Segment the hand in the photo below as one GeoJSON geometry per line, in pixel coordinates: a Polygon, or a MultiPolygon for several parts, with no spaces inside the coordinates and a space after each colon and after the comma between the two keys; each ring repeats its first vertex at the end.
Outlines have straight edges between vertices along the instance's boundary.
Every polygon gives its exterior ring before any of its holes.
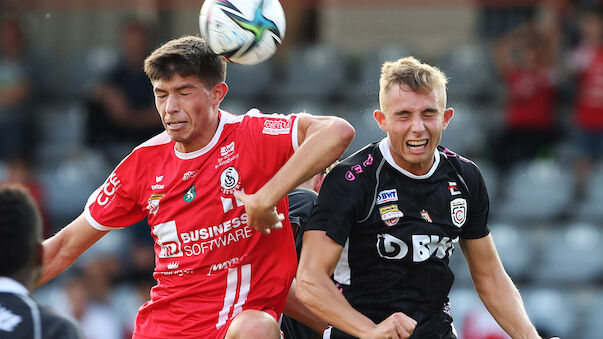
{"type": "Polygon", "coordinates": [[[373,328],[367,335],[362,337],[362,339],[404,339],[410,337],[414,330],[417,324],[415,320],[409,317],[405,314],[401,312],[398,312],[393,314],[373,328]]]}
{"type": "Polygon", "coordinates": [[[247,214],[247,224],[262,234],[270,234],[271,229],[277,229],[283,227],[282,221],[284,220],[284,216],[281,212],[277,214],[276,206],[265,206],[263,203],[263,199],[259,198],[256,194],[246,194],[240,191],[235,191],[234,194],[235,198],[243,203],[247,214]]]}

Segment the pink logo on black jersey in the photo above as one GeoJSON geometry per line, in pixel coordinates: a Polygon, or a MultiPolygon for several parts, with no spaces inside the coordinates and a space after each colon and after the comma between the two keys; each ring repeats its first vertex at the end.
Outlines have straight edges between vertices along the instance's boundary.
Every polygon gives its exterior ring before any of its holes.
{"type": "Polygon", "coordinates": [[[358,165],[355,165],[350,168],[357,174],[359,174],[363,172],[362,166],[358,165]]]}
{"type": "Polygon", "coordinates": [[[369,154],[367,159],[363,162],[363,166],[366,167],[371,166],[373,162],[373,158],[371,154],[369,154]]]}
{"type": "Polygon", "coordinates": [[[352,181],[355,180],[355,176],[354,175],[351,171],[347,171],[345,175],[345,177],[348,181],[352,181]]]}

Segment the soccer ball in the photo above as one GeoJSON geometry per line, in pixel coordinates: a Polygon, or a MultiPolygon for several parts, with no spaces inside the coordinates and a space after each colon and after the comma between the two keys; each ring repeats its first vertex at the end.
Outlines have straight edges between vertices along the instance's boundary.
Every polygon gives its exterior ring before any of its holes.
{"type": "Polygon", "coordinates": [[[278,0],[207,0],[203,3],[200,13],[199,20],[201,35],[207,42],[209,46],[215,53],[223,56],[231,62],[241,64],[257,64],[267,59],[273,55],[284,37],[286,24],[284,12],[278,0]]]}

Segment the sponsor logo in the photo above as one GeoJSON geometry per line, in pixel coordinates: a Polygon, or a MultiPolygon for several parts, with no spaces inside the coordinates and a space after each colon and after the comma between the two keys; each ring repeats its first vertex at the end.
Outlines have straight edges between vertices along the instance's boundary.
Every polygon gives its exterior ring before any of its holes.
{"type": "Polygon", "coordinates": [[[170,269],[171,270],[179,268],[179,262],[171,262],[167,264],[167,269],[170,269]]]}
{"type": "Polygon", "coordinates": [[[181,244],[178,238],[178,234],[175,221],[172,220],[167,222],[156,225],[151,227],[152,231],[156,238],[156,243],[159,245],[160,249],[158,256],[159,258],[163,258],[182,257],[183,255],[181,244]]]}
{"type": "Polygon", "coordinates": [[[149,214],[156,215],[157,212],[159,208],[159,203],[161,198],[162,198],[166,195],[164,194],[152,194],[147,201],[148,202],[147,209],[148,211],[149,209],[149,214]]]}
{"type": "Polygon", "coordinates": [[[151,189],[154,190],[162,189],[166,186],[162,184],[153,184],[155,185],[151,185],[151,189]]]}
{"type": "MultiPolygon", "coordinates": [[[[218,158],[217,163],[214,167],[215,168],[228,164],[239,158],[239,154],[234,154],[234,156],[230,157],[224,157],[218,158]]],[[[233,154],[228,154],[231,155],[233,154]]]]}
{"type": "Polygon", "coordinates": [[[241,258],[237,258],[239,257],[232,258],[220,263],[214,264],[211,265],[209,271],[207,275],[209,276],[214,272],[216,272],[227,269],[240,262],[243,258],[247,256],[248,255],[245,255],[241,258]]]}
{"type": "Polygon", "coordinates": [[[448,188],[452,196],[459,195],[462,193],[457,189],[457,183],[455,182],[448,182],[449,185],[448,188]]]}
{"type": "Polygon", "coordinates": [[[220,178],[221,191],[225,194],[230,194],[234,193],[234,191],[240,187],[240,176],[236,168],[231,166],[227,168],[221,173],[220,178]]]}
{"type": "Polygon", "coordinates": [[[185,181],[189,180],[193,178],[198,174],[198,170],[194,170],[196,171],[189,171],[185,173],[184,174],[182,180],[185,181]]]}
{"type": "Polygon", "coordinates": [[[288,134],[291,128],[292,122],[291,120],[266,120],[264,123],[264,127],[262,133],[271,135],[288,134]]]}
{"type": "Polygon", "coordinates": [[[225,146],[221,147],[220,152],[221,156],[227,156],[233,153],[235,149],[235,143],[233,140],[231,143],[225,146]]]}
{"type": "Polygon", "coordinates": [[[396,260],[405,258],[412,253],[412,262],[422,262],[433,256],[440,259],[452,255],[454,248],[454,243],[458,242],[458,237],[452,239],[448,237],[441,237],[437,235],[430,235],[416,234],[412,235],[409,245],[404,241],[389,234],[378,234],[376,243],[378,254],[385,259],[396,260]]]}
{"type": "Polygon", "coordinates": [[[359,174],[363,172],[363,169],[361,165],[355,165],[350,168],[357,174],[359,174]]]}
{"type": "Polygon", "coordinates": [[[421,215],[422,219],[430,223],[432,223],[433,222],[429,214],[426,210],[422,210],[421,213],[421,215]]]}
{"type": "Polygon", "coordinates": [[[451,211],[451,215],[452,221],[455,226],[460,227],[464,224],[466,220],[467,210],[467,204],[465,198],[456,198],[450,202],[451,211]]]}
{"type": "Polygon", "coordinates": [[[345,175],[345,177],[348,181],[352,181],[355,180],[355,176],[354,175],[351,171],[347,171],[345,175]]]}
{"type": "Polygon", "coordinates": [[[115,198],[115,194],[118,188],[121,186],[120,181],[117,177],[116,173],[112,173],[103,186],[101,190],[98,195],[96,200],[99,205],[103,206],[111,202],[115,198]]]}
{"type": "Polygon", "coordinates": [[[163,175],[159,176],[156,176],[156,183],[158,183],[162,181],[164,177],[163,175]]]}
{"type": "Polygon", "coordinates": [[[185,193],[183,197],[183,200],[188,203],[192,202],[196,196],[196,192],[195,187],[193,184],[185,193]]]}
{"type": "Polygon", "coordinates": [[[381,218],[387,226],[393,226],[397,224],[400,218],[404,216],[403,212],[399,210],[397,205],[390,205],[382,207],[379,208],[379,212],[381,216],[381,218]]]}
{"type": "Polygon", "coordinates": [[[391,189],[389,190],[385,190],[378,193],[376,203],[378,204],[382,204],[387,202],[398,201],[397,190],[395,189],[391,189]]]}
{"type": "Polygon", "coordinates": [[[0,305],[0,331],[9,332],[13,332],[15,327],[22,322],[22,317],[13,313],[9,310],[0,305]]]}
{"type": "Polygon", "coordinates": [[[365,167],[369,167],[368,166],[372,165],[373,161],[373,158],[371,154],[369,154],[367,158],[363,163],[364,168],[365,167]]]}

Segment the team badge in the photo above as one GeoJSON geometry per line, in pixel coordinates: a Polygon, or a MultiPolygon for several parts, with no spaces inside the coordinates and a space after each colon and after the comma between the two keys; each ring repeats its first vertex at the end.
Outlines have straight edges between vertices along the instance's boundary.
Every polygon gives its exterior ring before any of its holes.
{"type": "Polygon", "coordinates": [[[421,215],[422,219],[430,223],[434,222],[433,221],[431,218],[429,214],[426,210],[422,210],[421,213],[421,215]]]}
{"type": "Polygon", "coordinates": [[[195,187],[193,184],[186,192],[184,195],[183,200],[188,203],[192,202],[196,196],[196,192],[195,187]]]}
{"type": "Polygon", "coordinates": [[[461,193],[457,188],[457,183],[455,182],[451,182],[447,183],[449,184],[448,188],[452,196],[453,195],[460,195],[461,193]]]}
{"type": "Polygon", "coordinates": [[[157,211],[158,211],[160,199],[164,197],[165,194],[153,194],[149,197],[148,201],[147,210],[149,210],[149,214],[156,215],[157,211]]]}
{"type": "Polygon", "coordinates": [[[233,194],[235,190],[237,190],[240,186],[240,176],[236,168],[232,166],[227,168],[221,173],[220,178],[221,191],[225,194],[233,194]]]}
{"type": "Polygon", "coordinates": [[[382,204],[388,202],[398,201],[397,190],[395,189],[391,189],[389,190],[385,190],[378,193],[377,197],[376,204],[382,204]]]}
{"type": "Polygon", "coordinates": [[[403,212],[399,210],[397,205],[389,205],[387,206],[381,207],[380,206],[379,211],[381,218],[387,226],[392,226],[396,225],[401,217],[403,217],[403,212]]]}
{"type": "Polygon", "coordinates": [[[456,198],[450,202],[451,211],[451,215],[452,221],[455,226],[460,227],[464,224],[466,220],[467,210],[467,201],[463,198],[456,198]]]}

